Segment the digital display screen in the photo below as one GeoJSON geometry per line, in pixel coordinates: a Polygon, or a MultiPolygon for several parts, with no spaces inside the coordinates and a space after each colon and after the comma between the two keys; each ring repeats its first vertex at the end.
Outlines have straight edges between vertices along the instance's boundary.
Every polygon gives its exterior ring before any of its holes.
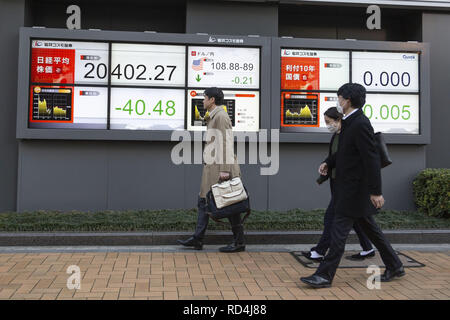
{"type": "Polygon", "coordinates": [[[76,84],[108,84],[108,43],[95,42],[57,41],[39,40],[33,40],[31,54],[31,82],[35,83],[76,84]]]}
{"type": "Polygon", "coordinates": [[[352,76],[353,82],[359,83],[365,86],[367,91],[394,92],[419,92],[419,55],[415,53],[376,52],[352,52],[352,76]]]}
{"type": "Polygon", "coordinates": [[[29,128],[62,129],[107,129],[108,91],[108,66],[109,44],[102,42],[61,41],[52,40],[32,40],[31,44],[30,97],[29,128]]]}
{"type": "Polygon", "coordinates": [[[73,87],[51,86],[31,86],[30,91],[31,100],[30,105],[30,128],[71,128],[94,129],[106,129],[107,125],[106,121],[107,115],[107,89],[99,87],[73,87]]]}
{"type": "Polygon", "coordinates": [[[111,129],[146,130],[171,130],[184,129],[184,125],[185,95],[184,90],[174,89],[159,89],[125,88],[111,88],[111,113],[110,123],[111,129]]]}
{"type": "MultiPolygon", "coordinates": [[[[217,107],[222,107],[228,114],[232,123],[233,130],[240,131],[259,131],[259,91],[240,91],[224,90],[224,100],[222,105],[217,107]]],[[[203,90],[190,90],[188,97],[188,113],[187,117],[188,125],[188,130],[197,131],[202,131],[206,130],[206,122],[205,118],[210,114],[203,106],[203,90]]]]}
{"type": "Polygon", "coordinates": [[[331,107],[336,107],[338,103],[337,90],[344,84],[349,82],[358,83],[364,86],[367,90],[366,101],[363,111],[370,120],[375,132],[379,131],[392,134],[419,134],[419,53],[393,52],[340,51],[281,48],[280,81],[280,128],[282,132],[328,132],[324,117],[324,112],[331,107]]]}
{"type": "Polygon", "coordinates": [[[164,131],[185,129],[192,130],[205,130],[203,99],[203,89],[215,86],[223,89],[225,96],[224,106],[230,116],[234,129],[238,131],[258,131],[260,114],[260,48],[216,46],[195,46],[187,45],[72,41],[65,40],[31,39],[29,128],[48,128],[127,130],[153,130],[164,131]]]}
{"type": "Polygon", "coordinates": [[[188,46],[188,86],[194,88],[216,87],[223,88],[240,88],[259,89],[260,61],[260,49],[256,48],[197,46],[188,46]]]}
{"type": "Polygon", "coordinates": [[[46,122],[50,121],[59,122],[73,122],[73,87],[62,87],[58,88],[52,87],[48,87],[42,88],[38,86],[32,87],[32,98],[30,116],[32,121],[39,122],[46,122]]]}
{"type": "Polygon", "coordinates": [[[124,85],[147,86],[184,86],[185,82],[185,46],[138,44],[112,43],[112,61],[111,84],[124,85]]]}
{"type": "Polygon", "coordinates": [[[336,90],[344,83],[349,82],[349,51],[338,51],[283,49],[281,51],[281,89],[304,90],[336,90]]]}
{"type": "Polygon", "coordinates": [[[366,103],[363,108],[364,113],[370,120],[375,132],[380,131],[385,133],[408,134],[419,134],[419,95],[393,94],[367,94],[366,99],[366,103]]]}
{"type": "Polygon", "coordinates": [[[311,94],[313,93],[289,92],[282,93],[282,122],[283,126],[301,126],[318,127],[320,114],[319,113],[320,106],[319,99],[320,95],[317,93],[311,94]]]}

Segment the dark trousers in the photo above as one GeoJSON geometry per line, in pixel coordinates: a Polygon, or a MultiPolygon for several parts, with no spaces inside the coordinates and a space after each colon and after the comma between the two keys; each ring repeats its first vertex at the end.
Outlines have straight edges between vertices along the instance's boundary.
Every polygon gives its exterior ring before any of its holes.
{"type": "Polygon", "coordinates": [[[394,250],[374,220],[373,216],[369,216],[360,218],[355,218],[347,217],[337,214],[335,216],[333,225],[331,231],[331,241],[329,251],[314,274],[324,278],[332,282],[345,249],[345,244],[349,233],[355,222],[357,222],[363,231],[378,250],[387,269],[394,270],[402,266],[402,264],[394,250]]]}
{"type": "MultiPolygon", "coordinates": [[[[202,242],[209,222],[209,216],[206,212],[206,208],[207,206],[206,202],[206,198],[201,198],[199,195],[198,200],[198,215],[196,229],[193,236],[202,242]]],[[[241,214],[237,214],[227,219],[230,221],[232,230],[234,237],[234,242],[237,244],[244,244],[244,231],[243,227],[241,223],[241,214]]]]}
{"type": "MultiPolygon", "coordinates": [[[[315,251],[321,255],[325,255],[330,245],[331,239],[331,232],[334,218],[335,214],[334,215],[333,194],[325,214],[324,219],[324,229],[320,239],[317,245],[311,249],[315,251]]],[[[353,227],[358,237],[361,246],[364,251],[368,251],[373,249],[372,244],[359,225],[356,221],[353,226],[353,227]]]]}

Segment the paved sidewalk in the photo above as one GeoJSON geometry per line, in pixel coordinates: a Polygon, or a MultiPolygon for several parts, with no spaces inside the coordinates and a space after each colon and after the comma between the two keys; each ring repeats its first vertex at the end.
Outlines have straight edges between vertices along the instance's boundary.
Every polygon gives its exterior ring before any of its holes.
{"type": "Polygon", "coordinates": [[[326,300],[347,299],[386,299],[390,300],[405,299],[421,299],[446,300],[450,299],[450,251],[424,252],[413,250],[400,250],[405,254],[425,264],[424,268],[406,268],[406,277],[387,283],[381,283],[381,290],[369,290],[366,286],[368,275],[364,269],[338,269],[332,288],[322,289],[313,289],[300,282],[299,278],[313,273],[314,269],[304,267],[286,251],[251,251],[234,254],[219,253],[215,247],[214,251],[210,250],[197,252],[189,250],[174,252],[60,252],[4,253],[0,249],[0,299],[114,299],[198,299],[202,300],[269,299],[301,300],[320,299],[326,300]],[[70,265],[79,265],[81,272],[81,290],[68,290],[66,284],[70,275],[65,272],[70,265]]]}

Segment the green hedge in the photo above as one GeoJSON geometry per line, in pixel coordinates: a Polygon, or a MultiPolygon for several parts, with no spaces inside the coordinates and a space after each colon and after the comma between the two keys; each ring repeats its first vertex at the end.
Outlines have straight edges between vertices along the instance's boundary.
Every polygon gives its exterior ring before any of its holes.
{"type": "MultiPolygon", "coordinates": [[[[76,211],[67,212],[49,211],[21,212],[8,212],[0,213],[0,232],[50,232],[54,231],[91,232],[132,231],[188,231],[192,232],[195,228],[197,219],[197,209],[189,210],[139,210],[117,211],[84,212],[76,211]]],[[[245,223],[245,231],[289,231],[322,230],[325,209],[309,210],[296,209],[287,211],[254,211],[245,223]]],[[[445,219],[426,216],[423,212],[413,211],[401,211],[385,210],[374,216],[381,229],[450,229],[450,219],[445,219]]],[[[219,224],[211,220],[207,230],[230,230],[230,226],[219,224]]]]}
{"type": "Polygon", "coordinates": [[[449,218],[450,216],[450,169],[426,169],[420,172],[413,182],[413,189],[415,200],[418,210],[423,212],[430,216],[449,218]]]}

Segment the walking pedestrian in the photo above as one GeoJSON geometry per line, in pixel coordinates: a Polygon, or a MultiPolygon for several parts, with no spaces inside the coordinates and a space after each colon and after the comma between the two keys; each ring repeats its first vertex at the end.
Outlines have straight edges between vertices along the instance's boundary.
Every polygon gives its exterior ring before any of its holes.
{"type": "Polygon", "coordinates": [[[369,120],[364,114],[361,109],[365,103],[366,91],[362,85],[355,83],[347,83],[340,87],[337,93],[340,111],[344,114],[337,152],[326,159],[325,163],[321,165],[321,173],[326,174],[330,168],[336,168],[335,206],[335,216],[331,232],[331,241],[329,251],[312,276],[299,278],[303,282],[315,288],[331,287],[336,271],[345,249],[345,244],[349,233],[355,222],[359,224],[364,232],[379,251],[386,268],[384,273],[381,277],[382,282],[390,281],[395,278],[404,276],[405,272],[403,266],[396,253],[374,220],[373,216],[384,204],[384,199],[381,188],[380,161],[374,138],[374,132],[369,120]]]}
{"type": "MultiPolygon", "coordinates": [[[[228,180],[240,176],[240,168],[234,153],[234,140],[232,130],[232,124],[228,114],[222,106],[224,95],[221,89],[215,87],[204,90],[204,96],[203,105],[210,115],[206,117],[207,129],[207,136],[214,137],[215,135],[219,137],[220,141],[211,138],[206,144],[204,154],[204,161],[211,155],[206,152],[213,150],[213,161],[206,161],[203,167],[200,192],[198,198],[198,215],[196,229],[192,237],[185,240],[178,239],[179,244],[199,250],[203,249],[203,241],[209,220],[207,209],[206,195],[213,185],[221,181],[228,180]]],[[[219,248],[219,251],[227,253],[245,251],[244,232],[240,214],[236,214],[229,218],[234,239],[232,243],[227,246],[219,248]]]]}

